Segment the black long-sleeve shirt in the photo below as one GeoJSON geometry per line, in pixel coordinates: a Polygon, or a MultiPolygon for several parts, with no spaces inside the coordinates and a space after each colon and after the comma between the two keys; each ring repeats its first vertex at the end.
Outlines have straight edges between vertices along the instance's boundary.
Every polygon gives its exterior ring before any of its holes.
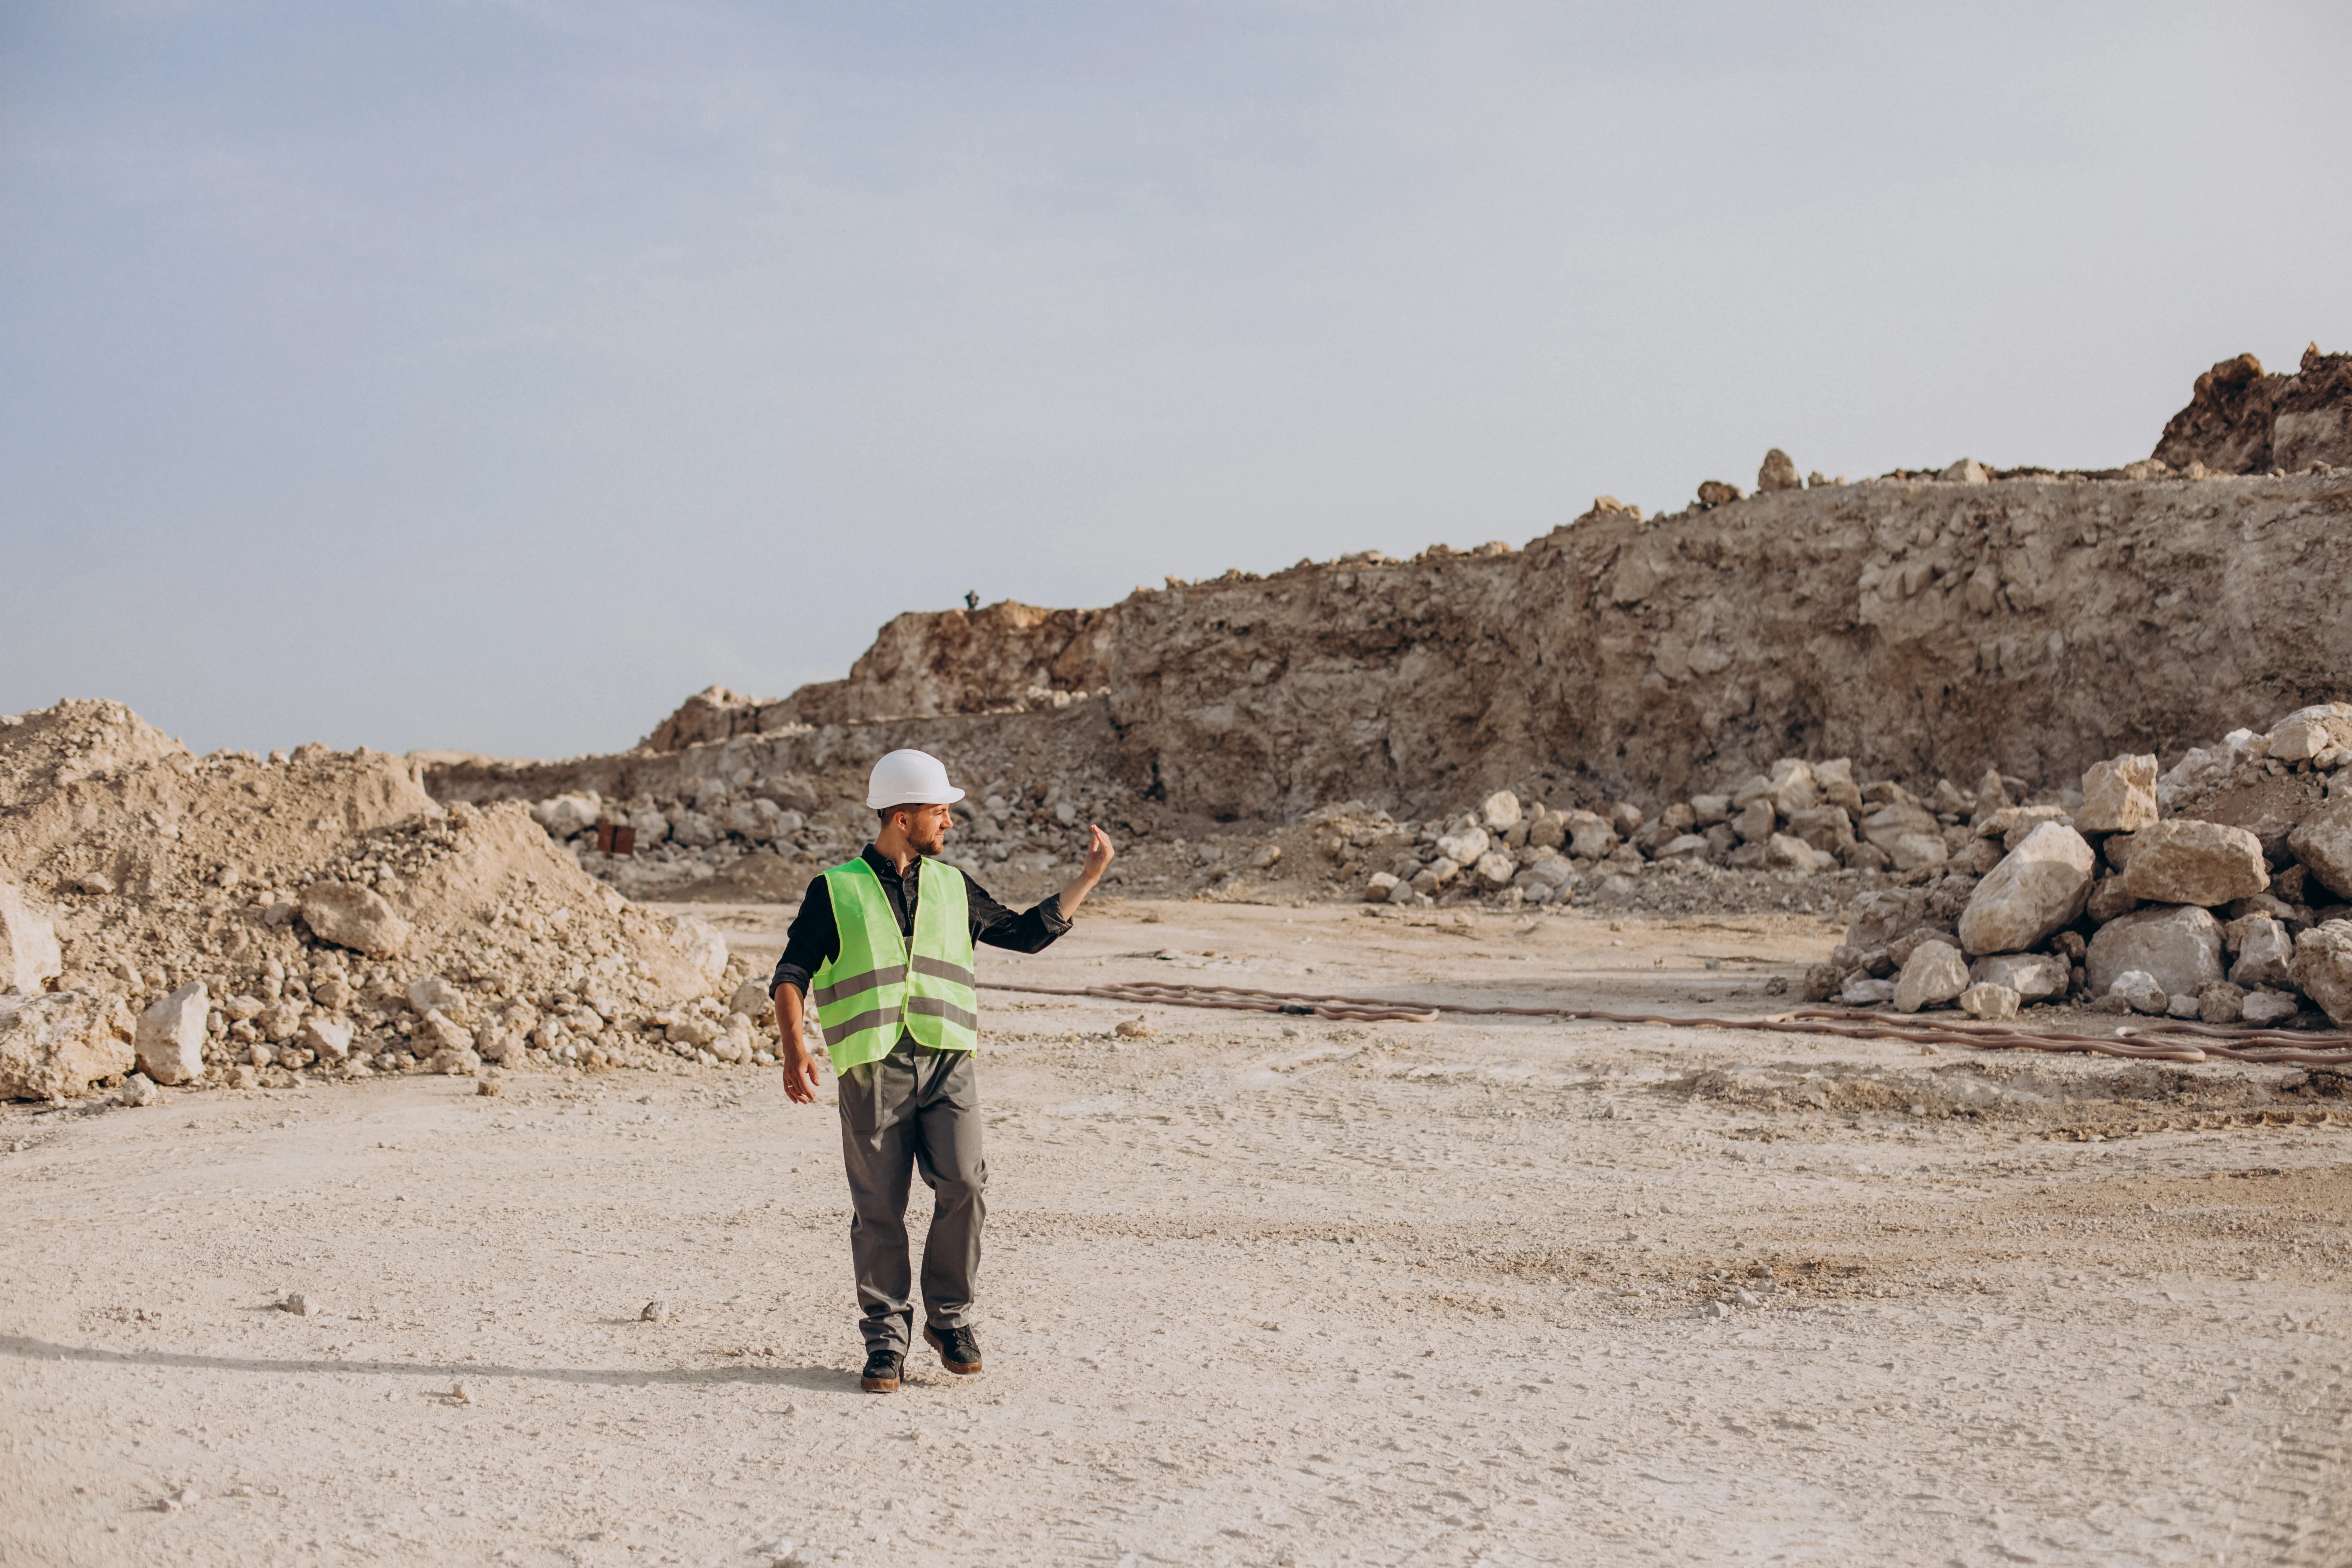
{"type": "MultiPolygon", "coordinates": [[[[974,942],[1024,953],[1039,952],[1068,930],[1072,922],[1061,914],[1057,897],[1051,897],[1020,914],[999,903],[967,873],[964,880],[971,934],[974,942]]],[[[772,977],[770,991],[789,982],[806,997],[812,975],[826,963],[838,957],[840,947],[838,924],[825,879],[821,876],[810,883],[800,910],[788,930],[787,942],[772,977]]],[[[919,895],[913,882],[901,877],[896,865],[869,843],[861,857],[876,874],[910,951],[919,895]]]]}

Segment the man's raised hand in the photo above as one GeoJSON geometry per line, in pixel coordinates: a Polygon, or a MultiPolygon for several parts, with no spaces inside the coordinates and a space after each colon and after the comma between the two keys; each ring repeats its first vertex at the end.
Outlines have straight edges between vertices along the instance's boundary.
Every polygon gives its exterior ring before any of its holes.
{"type": "Polygon", "coordinates": [[[1097,825],[1090,825],[1088,843],[1085,854],[1081,876],[1091,885],[1100,879],[1115,858],[1117,851],[1106,832],[1097,825]]]}

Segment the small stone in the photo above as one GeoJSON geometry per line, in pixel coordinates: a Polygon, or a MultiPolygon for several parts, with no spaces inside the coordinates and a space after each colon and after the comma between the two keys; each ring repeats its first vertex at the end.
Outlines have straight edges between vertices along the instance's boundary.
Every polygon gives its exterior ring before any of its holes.
{"type": "Polygon", "coordinates": [[[1281,846],[1269,844],[1262,847],[1251,857],[1250,865],[1253,869],[1263,870],[1270,868],[1282,858],[1283,851],[1281,846]]]}
{"type": "Polygon", "coordinates": [[[2074,826],[2072,817],[2059,805],[2011,805],[1997,809],[1976,822],[1975,830],[1979,837],[1998,840],[2005,851],[2014,850],[2043,822],[2057,822],[2071,827],[2074,826]]]}
{"type": "Polygon", "coordinates": [[[1739,488],[1727,482],[1710,479],[1703,482],[1697,487],[1696,499],[1702,508],[1711,508],[1734,502],[1742,499],[1743,493],[1739,488]]]}
{"type": "Polygon", "coordinates": [[[1480,804],[1479,814],[1486,829],[1498,833],[1505,832],[1518,825],[1522,818],[1521,804],[1516,795],[1508,790],[1499,790],[1490,795],[1480,804]]]}
{"type": "Polygon", "coordinates": [[[2097,879],[2086,899],[2084,911],[2095,924],[2103,925],[2138,907],[2140,901],[2128,891],[2124,876],[2114,875],[2097,879]]]}
{"type": "Polygon", "coordinates": [[[290,1292],[278,1304],[278,1310],[291,1315],[308,1317],[318,1315],[321,1308],[317,1303],[301,1292],[290,1292]]]}
{"type": "Polygon", "coordinates": [[[1370,903],[1387,902],[1401,880],[1392,872],[1375,872],[1368,880],[1362,894],[1363,901],[1370,903]]]}
{"type": "Polygon", "coordinates": [[[1769,796],[1759,796],[1748,802],[1731,820],[1731,826],[1743,843],[1763,843],[1774,834],[1778,820],[1775,808],[1769,796]]]}
{"type": "Polygon", "coordinates": [[[2242,1004],[2240,1021],[2250,1026],[2263,1026],[2292,1017],[2301,1009],[2296,996],[2271,990],[2254,990],[2248,994],[2242,1004]]]}
{"type": "Polygon", "coordinates": [[[669,1044],[699,1048],[709,1046],[726,1032],[716,1021],[696,1015],[688,1015],[671,1023],[664,1033],[669,1044]]]}
{"type": "Polygon", "coordinates": [[[1969,986],[1958,998],[1960,1008],[1970,1016],[1988,1021],[2000,1021],[2016,1018],[2021,1000],[2018,992],[2005,985],[1979,982],[1969,986]]]}
{"type": "Polygon", "coordinates": [[[143,1073],[134,1072],[126,1079],[118,1095],[118,1102],[127,1107],[145,1107],[154,1105],[161,1098],[160,1091],[155,1083],[143,1073]]]}
{"type": "Polygon", "coordinates": [[[1898,1012],[1910,1013],[1958,997],[1969,984],[1967,965],[1958,949],[1940,941],[1920,942],[1904,964],[1895,987],[1894,1001],[1898,1012]]]}
{"type": "Polygon", "coordinates": [[[477,1079],[477,1095],[482,1097],[497,1097],[502,1095],[502,1080],[493,1072],[487,1071],[477,1079]]]}
{"type": "Polygon", "coordinates": [[[2167,1012],[2172,1000],[2160,983],[2151,974],[2144,971],[2131,970],[2118,975],[2109,985],[2106,994],[2123,1001],[2132,1011],[2153,1016],[2167,1012]]]}
{"type": "Polygon", "coordinates": [[[1893,866],[1899,872],[1928,868],[1942,865],[1949,858],[1948,849],[1940,837],[1907,832],[1896,837],[1889,852],[1893,866]]]}
{"type": "Polygon", "coordinates": [[[2199,1017],[2200,1010],[2199,999],[2195,994],[2182,994],[2169,996],[2165,1011],[2169,1017],[2186,1020],[2199,1017]]]}
{"type": "Polygon", "coordinates": [[[1768,867],[1792,868],[1808,872],[1819,872],[1834,869],[1838,864],[1834,856],[1817,849],[1792,835],[1774,833],[1765,840],[1765,862],[1768,867]]]}
{"type": "Polygon", "coordinates": [[[411,980],[404,988],[404,994],[412,1010],[421,1016],[458,1008],[464,1001],[463,994],[437,974],[425,974],[411,980]]]}
{"type": "Polygon", "coordinates": [[[728,1002],[729,1011],[744,1014],[756,1023],[772,1016],[773,999],[765,979],[756,976],[745,980],[735,990],[728,1002]]]}
{"type": "Polygon", "coordinates": [[[1857,974],[1847,982],[1835,999],[1848,1006],[1867,1006],[1893,1001],[1896,984],[1891,980],[1857,974]]]}
{"type": "Polygon", "coordinates": [[[434,1055],[428,1061],[428,1071],[446,1076],[477,1076],[484,1066],[478,1053],[468,1047],[443,1050],[434,1055]]]}
{"type": "Polygon", "coordinates": [[[667,1321],[667,1310],[665,1302],[657,1298],[646,1303],[639,1315],[640,1321],[660,1323],[667,1321]]]}
{"type": "Polygon", "coordinates": [[[157,1500],[155,1510],[162,1512],[177,1512],[202,1500],[202,1494],[197,1489],[191,1486],[181,1488],[157,1500]]]}
{"type": "Polygon", "coordinates": [[[1757,487],[1759,493],[1801,489],[1803,482],[1796,465],[1784,450],[1773,447],[1765,455],[1758,475],[1757,487]]]}
{"type": "Polygon", "coordinates": [[[336,881],[322,881],[305,887],[298,896],[297,906],[302,921],[320,941],[380,958],[394,956],[405,946],[412,933],[408,924],[380,894],[371,888],[336,881]]]}
{"type": "Polygon", "coordinates": [[[2127,754],[2093,764],[2082,777],[2083,806],[2074,814],[2077,829],[2086,833],[2133,833],[2158,822],[2158,760],[2153,754],[2127,754]]]}
{"type": "Polygon", "coordinates": [[[1858,816],[1863,811],[1864,802],[1853,776],[1851,758],[1838,758],[1811,764],[1822,804],[1843,808],[1851,815],[1858,816]]]}
{"type": "Polygon", "coordinates": [[[2197,1004],[2197,1016],[2204,1024],[2227,1025],[2239,1022],[2242,1015],[2242,1006],[2246,993],[2243,988],[2228,982],[2216,982],[2201,987],[2194,999],[2197,1004]]]}
{"type": "Polygon", "coordinates": [[[1728,1318],[1732,1314],[1733,1310],[1729,1304],[1719,1300],[1710,1301],[1703,1310],[1705,1316],[1718,1321],[1728,1318]]]}
{"type": "Polygon", "coordinates": [[[314,1017],[306,1020],[294,1037],[293,1044],[299,1048],[309,1051],[321,1062],[341,1062],[347,1058],[354,1034],[353,1026],[346,1021],[327,1017],[314,1017]]]}
{"type": "Polygon", "coordinates": [[[1743,1308],[1759,1308],[1764,1304],[1760,1298],[1746,1288],[1739,1288],[1734,1291],[1734,1300],[1737,1305],[1743,1308]]]}
{"type": "Polygon", "coordinates": [[[1139,1039],[1155,1037],[1159,1032],[1147,1017],[1138,1016],[1118,1021],[1114,1026],[1114,1033],[1121,1037],[1139,1039]]]}
{"type": "Polygon", "coordinates": [[[181,987],[142,1011],[136,1026],[134,1047],[142,1071],[157,1083],[177,1084],[201,1078],[204,1072],[203,1052],[211,1002],[206,986],[200,980],[181,987]]]}
{"type": "Polygon", "coordinates": [[[1841,854],[1857,842],[1850,813],[1843,807],[1836,805],[1821,805],[1790,813],[1786,831],[1817,849],[1832,855],[1841,854]]]}
{"type": "Polygon", "coordinates": [[[1508,856],[1499,851],[1491,851],[1480,858],[1474,868],[1475,875],[1490,887],[1500,888],[1508,885],[1517,874],[1516,862],[1508,856]]]}
{"type": "Polygon", "coordinates": [[[2246,828],[2189,819],[2157,822],[2134,834],[2124,880],[2130,895],[2147,902],[2217,907],[2264,890],[2269,882],[2260,839],[2246,828]]]}

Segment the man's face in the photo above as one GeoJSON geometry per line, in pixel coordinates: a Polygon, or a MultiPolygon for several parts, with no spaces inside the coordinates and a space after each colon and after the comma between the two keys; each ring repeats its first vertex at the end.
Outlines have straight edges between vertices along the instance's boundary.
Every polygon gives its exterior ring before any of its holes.
{"type": "Polygon", "coordinates": [[[944,805],[926,805],[908,808],[906,815],[908,846],[920,855],[935,857],[942,853],[952,821],[950,807],[944,805]]]}

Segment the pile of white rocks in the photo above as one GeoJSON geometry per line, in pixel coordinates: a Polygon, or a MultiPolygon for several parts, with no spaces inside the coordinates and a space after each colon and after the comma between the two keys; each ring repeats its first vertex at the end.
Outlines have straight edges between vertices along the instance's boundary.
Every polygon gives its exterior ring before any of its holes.
{"type": "Polygon", "coordinates": [[[2032,805],[1977,812],[1970,828],[1993,859],[1980,879],[1960,874],[1864,896],[1844,942],[1809,978],[1808,994],[1855,1005],[1887,1004],[1903,1012],[1953,1005],[1978,1017],[2010,1018],[2024,1005],[2063,1002],[2219,1024],[2284,1025],[2313,1006],[2338,1025],[2352,1025],[2352,703],[2330,703],[2297,710],[2261,734],[2236,731],[2217,747],[2195,749],[2161,776],[2154,755],[2124,755],[2092,766],[2071,808],[2032,805]],[[2206,819],[2205,807],[2252,820],[2252,826],[2206,819]]]}
{"type": "MultiPolygon", "coordinates": [[[[1533,906],[1565,900],[1582,886],[1651,870],[1703,868],[1821,875],[1842,871],[1915,873],[1951,865],[1978,874],[1990,869],[2000,851],[1982,847],[1975,826],[1989,813],[2009,808],[2023,784],[1990,773],[1972,793],[1942,779],[1924,799],[1891,780],[1858,785],[1849,759],[1817,761],[1790,758],[1717,793],[1699,795],[1651,815],[1634,801],[1619,800],[1591,808],[1558,809],[1501,790],[1453,817],[1425,824],[1399,824],[1353,805],[1319,813],[1326,855],[1343,861],[1387,853],[1394,863],[1366,877],[1361,894],[1370,902],[1448,901],[1470,896],[1533,906]]],[[[2063,816],[2063,797],[2053,795],[2041,809],[2063,816]]]]}
{"type": "MultiPolygon", "coordinates": [[[[761,850],[822,864],[852,858],[872,835],[872,816],[849,797],[822,810],[813,791],[793,781],[731,784],[717,779],[704,781],[691,799],[606,799],[591,791],[566,793],[531,804],[530,816],[557,841],[568,845],[583,868],[633,892],[656,892],[662,884],[708,874],[761,850]],[[595,852],[595,828],[623,823],[635,829],[633,866],[595,852]]],[[[1069,858],[1074,834],[1103,812],[1106,804],[1065,792],[1057,783],[1033,798],[1000,789],[957,803],[957,829],[947,858],[975,875],[1023,857],[1022,870],[1045,870],[1069,858]]]]}

